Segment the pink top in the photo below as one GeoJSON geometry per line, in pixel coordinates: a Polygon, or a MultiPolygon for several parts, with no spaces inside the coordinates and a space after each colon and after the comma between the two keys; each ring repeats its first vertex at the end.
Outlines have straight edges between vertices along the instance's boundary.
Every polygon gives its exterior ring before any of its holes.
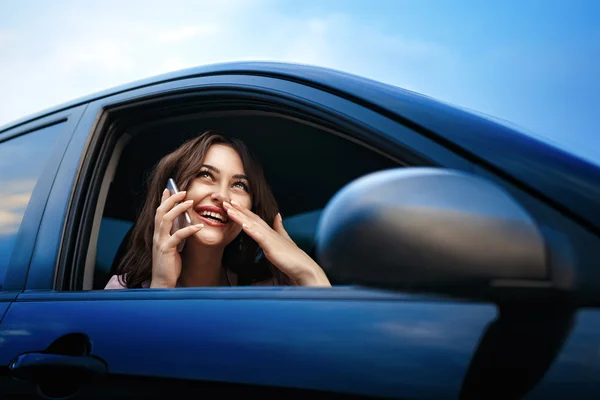
{"type": "MultiPolygon", "coordinates": [[[[125,285],[125,275],[113,275],[110,279],[105,287],[105,290],[118,289],[128,289],[125,285]]],[[[237,275],[227,269],[224,269],[225,272],[224,277],[227,282],[229,286],[237,286],[237,275]]],[[[281,286],[276,280],[275,278],[271,278],[271,279],[259,282],[253,283],[252,286],[281,286]]],[[[145,281],[142,285],[143,288],[150,288],[150,281],[145,281]]]]}

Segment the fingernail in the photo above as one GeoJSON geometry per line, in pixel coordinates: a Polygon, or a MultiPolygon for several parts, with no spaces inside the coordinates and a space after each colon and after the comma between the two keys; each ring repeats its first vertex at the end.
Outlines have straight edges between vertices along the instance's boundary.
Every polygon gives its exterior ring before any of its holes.
{"type": "Polygon", "coordinates": [[[248,227],[248,225],[244,223],[242,224],[242,228],[247,229],[248,227]]]}
{"type": "Polygon", "coordinates": [[[184,194],[188,192],[185,191],[181,191],[177,193],[181,193],[184,194]]]}
{"type": "Polygon", "coordinates": [[[233,200],[232,199],[230,203],[234,205],[238,205],[239,204],[235,201],[233,200]]]}
{"type": "Polygon", "coordinates": [[[227,208],[232,206],[227,202],[223,202],[224,207],[227,208]]]}
{"type": "Polygon", "coordinates": [[[186,204],[190,204],[194,202],[193,200],[189,200],[185,201],[186,204]]]}
{"type": "Polygon", "coordinates": [[[203,228],[205,226],[202,224],[196,224],[195,227],[199,229],[203,228]]]}

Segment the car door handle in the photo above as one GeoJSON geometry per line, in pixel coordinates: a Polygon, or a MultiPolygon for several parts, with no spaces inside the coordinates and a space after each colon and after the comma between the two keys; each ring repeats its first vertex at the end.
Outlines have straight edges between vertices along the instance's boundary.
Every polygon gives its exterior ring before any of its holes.
{"type": "Polygon", "coordinates": [[[75,380],[80,380],[90,378],[107,373],[107,366],[105,362],[98,358],[93,356],[76,356],[46,353],[34,353],[25,353],[20,355],[9,364],[9,371],[13,377],[19,379],[39,382],[43,380],[49,375],[53,376],[66,374],[75,380]]]}

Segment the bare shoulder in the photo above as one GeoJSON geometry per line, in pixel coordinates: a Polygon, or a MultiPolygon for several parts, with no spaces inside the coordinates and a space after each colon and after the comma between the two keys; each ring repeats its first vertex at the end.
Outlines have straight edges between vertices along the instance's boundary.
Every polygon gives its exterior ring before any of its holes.
{"type": "MultiPolygon", "coordinates": [[[[104,289],[104,290],[119,289],[128,289],[126,282],[126,274],[122,274],[124,275],[113,275],[108,282],[104,289]]],[[[150,282],[149,280],[142,283],[142,288],[149,288],[150,286],[150,282]]]]}
{"type": "Polygon", "coordinates": [[[126,289],[127,287],[126,286],[125,279],[124,275],[113,275],[108,282],[105,287],[104,290],[122,289],[126,289]]]}

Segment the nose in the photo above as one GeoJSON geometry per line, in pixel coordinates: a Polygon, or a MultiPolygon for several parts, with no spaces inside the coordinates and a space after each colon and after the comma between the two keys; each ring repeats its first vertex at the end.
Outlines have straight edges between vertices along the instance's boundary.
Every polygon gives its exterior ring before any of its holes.
{"type": "Polygon", "coordinates": [[[226,188],[220,186],[219,190],[215,190],[211,195],[211,200],[216,203],[220,205],[225,201],[229,201],[227,194],[226,188]]]}

